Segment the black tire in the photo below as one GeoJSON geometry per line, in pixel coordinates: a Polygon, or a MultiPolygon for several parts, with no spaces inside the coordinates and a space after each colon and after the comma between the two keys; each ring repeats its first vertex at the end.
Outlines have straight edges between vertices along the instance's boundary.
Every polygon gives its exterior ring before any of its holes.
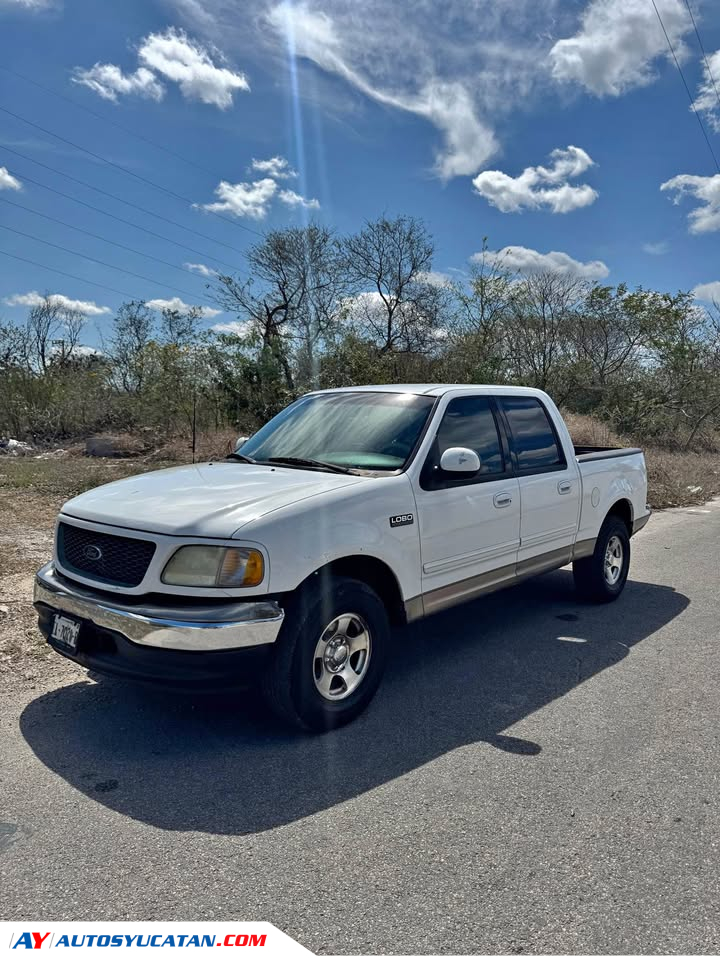
{"type": "Polygon", "coordinates": [[[576,590],[581,599],[597,603],[606,603],[615,600],[622,592],[628,576],[630,560],[630,540],[626,524],[618,516],[610,515],[605,520],[599,533],[594,551],[591,556],[573,562],[573,573],[576,590]],[[612,568],[608,571],[606,565],[606,557],[610,543],[619,544],[622,554],[619,571],[615,573],[616,568],[612,568]]]}
{"type": "MultiPolygon", "coordinates": [[[[263,687],[266,700],[274,713],[286,723],[306,731],[322,732],[342,726],[355,718],[367,707],[379,686],[386,662],[390,631],[386,610],[378,595],[365,583],[348,578],[315,575],[301,588],[288,606],[283,626],[265,674],[263,687]],[[319,669],[325,680],[330,674],[323,665],[326,661],[315,656],[321,639],[336,643],[338,618],[349,614],[356,615],[352,627],[365,626],[369,638],[367,662],[356,687],[338,699],[330,700],[319,691],[315,678],[319,669]]],[[[359,669],[360,659],[354,662],[359,669]]],[[[340,684],[348,684],[340,677],[340,684]]]]}

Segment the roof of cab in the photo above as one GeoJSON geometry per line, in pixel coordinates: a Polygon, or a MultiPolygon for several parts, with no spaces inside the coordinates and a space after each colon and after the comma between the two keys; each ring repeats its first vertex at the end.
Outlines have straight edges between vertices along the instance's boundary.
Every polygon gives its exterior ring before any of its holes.
{"type": "Polygon", "coordinates": [[[485,384],[413,384],[385,384],[332,388],[313,392],[319,394],[341,392],[386,392],[420,394],[435,396],[440,396],[450,391],[461,390],[482,393],[490,392],[494,394],[509,393],[517,395],[530,395],[535,396],[542,395],[542,391],[534,388],[517,386],[505,386],[485,384]]]}

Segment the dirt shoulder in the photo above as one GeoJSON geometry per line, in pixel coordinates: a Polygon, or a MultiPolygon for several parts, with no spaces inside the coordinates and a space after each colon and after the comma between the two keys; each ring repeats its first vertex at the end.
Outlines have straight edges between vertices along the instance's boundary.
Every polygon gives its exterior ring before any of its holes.
{"type": "Polygon", "coordinates": [[[3,519],[0,532],[0,674],[22,660],[44,658],[49,652],[37,628],[36,616],[31,601],[35,571],[51,556],[54,524],[62,499],[41,493],[2,489],[0,493],[3,519]]]}
{"type": "Polygon", "coordinates": [[[32,603],[34,572],[51,557],[55,521],[62,504],[70,498],[94,486],[169,464],[148,464],[136,461],[92,460],[77,458],[51,460],[3,458],[0,462],[0,635],[0,675],[11,672],[30,679],[39,662],[49,659],[61,668],[65,662],[51,653],[38,630],[36,616],[32,603]]]}

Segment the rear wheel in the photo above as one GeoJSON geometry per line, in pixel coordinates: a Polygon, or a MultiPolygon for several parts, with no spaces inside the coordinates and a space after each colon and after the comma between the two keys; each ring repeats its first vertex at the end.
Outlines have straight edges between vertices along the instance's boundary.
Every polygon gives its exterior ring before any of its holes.
{"type": "Polygon", "coordinates": [[[581,598],[594,602],[602,603],[614,600],[621,594],[628,576],[630,559],[630,540],[626,525],[618,516],[608,516],[600,529],[593,555],[573,562],[573,572],[576,589],[581,598]]]}
{"type": "Polygon", "coordinates": [[[384,605],[375,592],[365,583],[347,578],[323,578],[319,576],[309,581],[299,592],[289,609],[265,678],[264,686],[266,698],[273,711],[285,721],[306,730],[319,731],[333,729],[350,721],[366,708],[379,686],[385,664],[389,639],[389,625],[384,605]]]}

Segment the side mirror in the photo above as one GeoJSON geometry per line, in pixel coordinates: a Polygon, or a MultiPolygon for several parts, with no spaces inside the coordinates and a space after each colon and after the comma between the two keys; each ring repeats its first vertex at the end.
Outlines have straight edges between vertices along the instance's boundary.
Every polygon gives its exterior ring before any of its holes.
{"type": "Polygon", "coordinates": [[[465,473],[469,474],[479,472],[481,465],[481,461],[476,452],[468,448],[460,447],[450,447],[443,452],[440,462],[440,467],[443,471],[457,473],[465,473]]]}
{"type": "Polygon", "coordinates": [[[238,450],[249,438],[248,436],[239,436],[236,441],[234,450],[238,450]]]}

